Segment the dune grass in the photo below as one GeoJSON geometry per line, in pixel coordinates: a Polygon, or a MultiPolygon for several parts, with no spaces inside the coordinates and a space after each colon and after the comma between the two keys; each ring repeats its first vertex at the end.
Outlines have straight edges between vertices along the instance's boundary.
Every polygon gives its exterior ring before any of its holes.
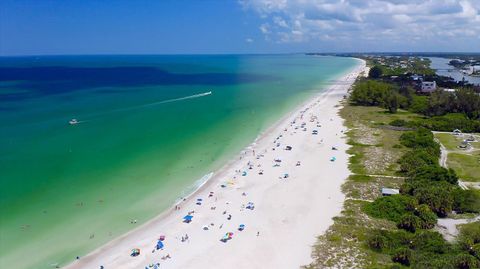
{"type": "Polygon", "coordinates": [[[397,160],[407,150],[399,144],[398,139],[403,132],[385,128],[393,119],[409,119],[416,116],[408,112],[402,112],[398,114],[385,113],[383,109],[376,107],[362,107],[345,104],[340,113],[350,130],[346,133],[350,147],[348,151],[350,155],[350,168],[353,173],[342,186],[342,191],[347,195],[341,215],[334,218],[334,223],[323,236],[319,237],[318,241],[313,251],[314,262],[305,268],[381,268],[393,265],[389,256],[373,251],[363,244],[371,229],[391,229],[396,226],[392,221],[369,218],[361,209],[364,204],[377,198],[381,195],[380,191],[382,187],[390,187],[397,188],[402,184],[403,179],[391,176],[395,175],[398,167],[397,160]]]}

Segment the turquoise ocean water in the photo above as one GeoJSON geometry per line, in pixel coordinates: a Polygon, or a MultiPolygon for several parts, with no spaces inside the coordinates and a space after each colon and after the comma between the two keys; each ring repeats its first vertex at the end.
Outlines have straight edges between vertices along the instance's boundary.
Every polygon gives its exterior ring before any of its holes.
{"type": "Polygon", "coordinates": [[[299,55],[257,55],[185,56],[65,56],[0,58],[0,268],[50,268],[57,263],[63,265],[135,227],[130,223],[133,218],[140,224],[160,213],[193,188],[196,180],[219,168],[257,137],[259,133],[303,101],[327,86],[337,77],[352,69],[358,62],[352,58],[318,57],[299,55]],[[67,122],[73,118],[78,118],[79,124],[71,125],[67,122]]]}

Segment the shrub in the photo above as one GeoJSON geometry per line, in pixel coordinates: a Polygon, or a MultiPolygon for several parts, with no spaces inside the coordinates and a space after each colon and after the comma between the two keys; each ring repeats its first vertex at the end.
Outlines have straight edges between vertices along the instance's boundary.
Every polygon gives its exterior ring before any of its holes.
{"type": "Polygon", "coordinates": [[[412,254],[410,249],[406,248],[398,248],[394,253],[392,257],[392,261],[399,263],[403,265],[409,266],[410,265],[410,261],[412,254]]]}
{"type": "Polygon", "coordinates": [[[454,269],[453,263],[452,261],[452,257],[443,255],[431,255],[430,253],[426,253],[423,255],[415,255],[415,260],[411,262],[414,264],[413,268],[424,269],[454,269]]]}
{"type": "Polygon", "coordinates": [[[432,212],[430,208],[426,205],[422,204],[424,205],[419,205],[415,212],[415,215],[419,217],[421,221],[420,222],[420,228],[425,229],[430,229],[434,227],[437,222],[437,218],[436,214],[432,212]]]}
{"type": "Polygon", "coordinates": [[[398,162],[400,165],[400,171],[412,175],[424,168],[433,165],[438,165],[438,158],[424,150],[418,150],[412,151],[405,154],[400,158],[398,162]]]}
{"type": "Polygon", "coordinates": [[[413,233],[415,232],[417,228],[420,228],[421,219],[413,214],[409,213],[402,215],[400,219],[397,224],[397,227],[413,233]]]}
{"type": "Polygon", "coordinates": [[[413,234],[404,230],[398,230],[391,232],[386,232],[385,235],[386,239],[387,237],[388,246],[392,251],[401,247],[409,247],[412,242],[413,236],[413,234]]]}
{"type": "Polygon", "coordinates": [[[400,119],[396,119],[392,121],[389,124],[389,125],[398,127],[402,127],[407,125],[407,122],[404,120],[400,119]]]}
{"type": "Polygon", "coordinates": [[[420,204],[425,204],[429,206],[432,211],[436,213],[440,217],[444,217],[453,210],[453,206],[454,200],[453,195],[453,191],[456,187],[444,181],[441,181],[433,185],[424,184],[413,190],[413,194],[420,204]]]}
{"type": "Polygon", "coordinates": [[[427,231],[423,230],[415,234],[413,239],[412,248],[417,252],[422,252],[440,254],[447,253],[449,248],[448,244],[444,239],[440,233],[432,231],[427,231]]]}
{"type": "Polygon", "coordinates": [[[374,234],[370,237],[367,240],[368,246],[372,249],[377,250],[381,250],[386,246],[387,240],[383,235],[379,234],[375,233],[377,234],[374,234]]]}
{"type": "Polygon", "coordinates": [[[400,221],[403,214],[413,211],[417,205],[416,200],[408,196],[400,195],[395,195],[391,196],[382,197],[377,199],[373,202],[367,204],[362,208],[368,215],[377,218],[381,218],[390,220],[396,222],[400,221]]]}
{"type": "Polygon", "coordinates": [[[463,241],[470,240],[470,245],[472,246],[475,244],[479,244],[480,242],[480,221],[476,221],[468,224],[461,225],[460,228],[459,237],[459,241],[463,241]]]}
{"type": "Polygon", "coordinates": [[[480,243],[476,243],[478,244],[474,244],[471,248],[470,251],[471,255],[475,256],[476,258],[480,260],[480,243]]]}
{"type": "Polygon", "coordinates": [[[445,181],[451,184],[457,185],[458,181],[458,177],[453,169],[446,169],[437,165],[432,165],[434,166],[430,166],[422,167],[422,169],[417,171],[413,177],[413,180],[417,180],[438,181],[445,181]]]}
{"type": "Polygon", "coordinates": [[[458,113],[451,113],[446,115],[433,117],[428,119],[424,119],[415,121],[415,125],[421,126],[428,129],[436,131],[445,131],[450,132],[455,129],[459,129],[466,133],[475,132],[480,132],[480,121],[476,120],[468,119],[464,114],[458,113]]]}
{"type": "Polygon", "coordinates": [[[474,257],[470,255],[466,254],[459,254],[455,257],[454,261],[455,267],[461,269],[467,269],[474,268],[478,268],[479,264],[478,260],[474,257]]]}
{"type": "Polygon", "coordinates": [[[415,131],[403,133],[400,137],[401,144],[407,147],[411,148],[420,149],[418,148],[424,149],[429,153],[437,157],[437,159],[440,155],[440,148],[439,144],[434,141],[434,137],[430,130],[424,128],[420,128],[415,131]]]}
{"type": "Polygon", "coordinates": [[[475,190],[468,190],[456,189],[454,192],[454,210],[460,213],[479,213],[480,211],[480,192],[475,190]]]}

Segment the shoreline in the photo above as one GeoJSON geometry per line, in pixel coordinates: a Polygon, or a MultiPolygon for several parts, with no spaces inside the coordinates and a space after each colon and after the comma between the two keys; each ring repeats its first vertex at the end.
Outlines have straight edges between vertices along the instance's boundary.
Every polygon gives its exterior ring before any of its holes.
{"type": "MultiPolygon", "coordinates": [[[[213,205],[221,207],[221,202],[227,201],[226,206],[236,219],[239,214],[244,214],[246,211],[241,209],[239,213],[234,209],[230,209],[230,204],[245,204],[245,199],[254,199],[255,190],[249,176],[242,177],[239,173],[232,173],[232,170],[239,171],[249,171],[245,166],[245,162],[257,162],[266,170],[272,168],[267,168],[271,161],[261,155],[277,154],[272,151],[266,152],[273,146],[268,141],[272,139],[281,140],[276,134],[281,133],[282,126],[289,125],[293,128],[291,119],[301,117],[311,109],[318,108],[329,108],[330,117],[336,116],[335,125],[336,128],[346,129],[343,125],[343,120],[338,115],[339,108],[338,102],[348,90],[355,79],[365,66],[365,62],[359,60],[359,63],[346,74],[341,75],[333,81],[343,83],[338,83],[328,86],[326,90],[309,98],[264,131],[235,158],[229,161],[204,182],[203,182],[183,199],[179,199],[174,205],[152,219],[121,236],[116,238],[104,245],[98,248],[86,256],[67,265],[66,268],[99,268],[100,264],[108,268],[134,268],[143,267],[151,263],[161,262],[163,268],[193,267],[192,260],[197,265],[203,262],[202,257],[195,253],[203,251],[208,254],[210,248],[208,247],[210,243],[226,248],[238,239],[236,238],[225,244],[218,242],[220,235],[228,231],[232,231],[239,236],[244,236],[247,232],[255,234],[257,231],[250,231],[249,227],[259,216],[248,216],[244,219],[248,229],[240,233],[236,230],[235,225],[221,229],[212,226],[208,231],[204,231],[201,227],[209,222],[219,225],[221,223],[227,225],[224,219],[220,212],[211,209],[213,205]],[[191,245],[198,235],[199,238],[205,235],[209,238],[211,238],[214,229],[216,234],[211,241],[206,243],[198,249],[192,250],[184,249],[186,244],[191,245]],[[156,243],[160,231],[166,234],[165,246],[165,250],[159,250],[154,253],[151,252],[156,243]],[[181,218],[188,212],[186,211],[195,211],[194,217],[192,223],[188,224],[182,223],[181,218]],[[176,242],[180,234],[187,230],[192,242],[176,242]],[[138,246],[142,252],[138,257],[129,257],[129,251],[138,246]],[[247,196],[233,197],[238,190],[249,190],[247,196]],[[208,191],[214,191],[215,203],[210,201],[207,197],[208,191]],[[201,206],[196,206],[196,196],[202,197],[203,201],[201,206]],[[160,256],[170,254],[172,259],[161,260],[160,256]],[[199,218],[209,220],[204,223],[199,223],[199,218]],[[254,155],[251,152],[255,151],[265,153],[254,155]],[[224,188],[218,188],[220,184],[228,186],[224,188]],[[206,214],[202,214],[202,210],[207,211],[206,214]],[[185,256],[183,262],[180,256],[185,256]],[[234,181],[231,185],[226,182],[234,181]],[[176,210],[177,206],[180,206],[180,210],[176,210]],[[207,209],[207,204],[212,206],[207,209]],[[333,104],[334,109],[329,106],[333,104]],[[170,248],[170,244],[175,246],[170,248]],[[188,231],[194,229],[194,231],[188,231]]],[[[341,150],[336,154],[340,153],[345,156],[338,156],[337,163],[341,163],[348,169],[340,171],[345,174],[349,174],[348,167],[348,156],[345,151],[348,147],[344,137],[341,138],[336,135],[339,140],[336,144],[341,150]]],[[[336,206],[338,213],[340,212],[343,201],[340,186],[346,178],[344,175],[340,182],[335,182],[337,187],[338,195],[335,200],[342,200],[336,206]]],[[[304,146],[301,135],[305,134],[299,130],[292,135],[292,141],[285,142],[292,144],[296,142],[300,143],[300,147],[304,146]]],[[[265,174],[262,178],[272,177],[273,182],[263,183],[268,189],[273,186],[279,185],[277,175],[274,176],[265,174]]],[[[325,227],[321,227],[324,232],[332,222],[331,218],[337,214],[333,214],[327,219],[322,219],[325,227]]],[[[314,241],[318,233],[304,233],[314,241]]],[[[287,261],[281,261],[280,267],[289,269],[287,261]]],[[[296,266],[306,265],[310,262],[303,257],[302,262],[296,266]]],[[[310,258],[311,247],[315,241],[305,245],[310,249],[307,254],[310,258]]],[[[319,127],[319,137],[324,137],[322,133],[326,131],[324,128],[319,127]]],[[[255,236],[249,240],[256,240],[260,238],[264,239],[263,230],[261,237],[255,236]]],[[[309,169],[305,175],[309,177],[314,175],[309,169]]],[[[327,119],[326,118],[320,119],[320,116],[315,116],[322,121],[322,127],[327,119]]],[[[256,209],[252,211],[253,215],[258,209],[257,202],[254,201],[256,209]]],[[[274,194],[285,193],[285,190],[275,191],[274,194]]],[[[234,261],[229,260],[228,264],[239,264],[234,261]]],[[[309,187],[309,182],[305,182],[303,187],[309,187]]],[[[281,155],[285,155],[283,151],[280,147],[277,152],[281,151],[281,155]]],[[[315,155],[314,157],[322,157],[328,161],[326,156],[319,156],[315,155]]],[[[266,228],[275,229],[275,227],[264,227],[266,228]]],[[[282,161],[287,162],[289,157],[282,161]]],[[[308,135],[311,139],[310,129],[308,135]]],[[[296,146],[292,151],[297,151],[296,146]]],[[[247,244],[242,249],[248,248],[247,244]]],[[[298,179],[304,179],[299,175],[298,179]]],[[[260,191],[259,196],[264,194],[260,191]]],[[[296,264],[300,258],[295,260],[296,264]]],[[[267,242],[267,246],[272,242],[267,242]]],[[[222,258],[222,254],[220,256],[216,258],[222,258]]],[[[219,263],[218,267],[223,267],[219,263]]],[[[290,192],[287,190],[286,195],[290,192]]],[[[234,257],[224,258],[231,259],[234,257]]],[[[231,253],[239,253],[234,251],[231,253]]]]}

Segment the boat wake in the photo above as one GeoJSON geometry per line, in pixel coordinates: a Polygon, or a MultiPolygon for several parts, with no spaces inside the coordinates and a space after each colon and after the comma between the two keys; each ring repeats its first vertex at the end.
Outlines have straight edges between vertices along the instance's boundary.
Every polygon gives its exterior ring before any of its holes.
{"type": "MultiPolygon", "coordinates": [[[[207,92],[201,93],[183,97],[171,99],[140,105],[125,108],[121,108],[108,111],[96,114],[91,114],[88,116],[88,120],[82,120],[81,122],[83,123],[87,121],[91,121],[102,116],[109,114],[128,111],[134,110],[151,107],[163,104],[192,99],[208,96],[212,94],[212,90],[207,92]]],[[[80,121],[76,121],[74,124],[80,123],[80,121]]],[[[72,124],[72,121],[70,121],[70,124],[72,124]]]]}
{"type": "Polygon", "coordinates": [[[161,104],[173,102],[185,100],[197,98],[207,96],[212,94],[211,90],[207,92],[184,97],[172,99],[156,102],[149,104],[138,106],[133,108],[139,108],[153,106],[161,104]]]}

